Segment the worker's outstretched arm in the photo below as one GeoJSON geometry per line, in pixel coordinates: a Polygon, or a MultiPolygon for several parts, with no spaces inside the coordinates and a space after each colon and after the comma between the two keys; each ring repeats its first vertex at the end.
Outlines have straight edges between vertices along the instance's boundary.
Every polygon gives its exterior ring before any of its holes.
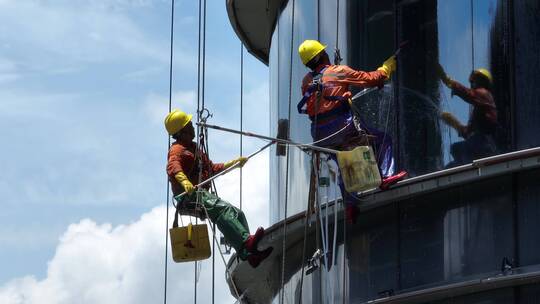
{"type": "Polygon", "coordinates": [[[387,79],[390,79],[392,74],[395,72],[397,65],[396,59],[395,56],[392,56],[383,62],[382,66],[377,69],[377,71],[379,71],[383,72],[387,79]]]}
{"type": "Polygon", "coordinates": [[[337,82],[346,82],[347,84],[364,87],[369,87],[382,86],[386,80],[390,79],[391,75],[395,72],[397,64],[396,61],[395,56],[391,56],[375,71],[370,72],[360,71],[355,70],[347,66],[337,66],[337,82]]]}
{"type": "Polygon", "coordinates": [[[345,83],[350,85],[364,87],[371,87],[382,86],[387,78],[387,76],[384,71],[379,70],[370,72],[360,71],[355,70],[347,66],[344,65],[340,66],[335,66],[336,78],[335,82],[341,83],[345,83]]]}
{"type": "Polygon", "coordinates": [[[239,167],[243,167],[243,166],[248,160],[248,158],[242,156],[224,163],[223,165],[223,169],[227,169],[237,164],[239,164],[239,167]]]}
{"type": "Polygon", "coordinates": [[[212,163],[210,160],[208,166],[212,167],[212,173],[215,174],[220,173],[220,172],[233,166],[237,163],[240,163],[240,167],[241,167],[246,163],[248,159],[245,157],[241,157],[228,161],[224,163],[212,163]]]}
{"type": "Polygon", "coordinates": [[[439,63],[437,66],[437,73],[443,83],[452,91],[452,95],[456,95],[468,103],[472,104],[474,106],[482,105],[484,104],[489,105],[489,102],[483,101],[486,99],[481,93],[474,90],[466,87],[462,84],[454,80],[447,75],[442,66],[439,63]]]}
{"type": "Polygon", "coordinates": [[[439,77],[444,84],[451,89],[451,84],[452,86],[453,81],[446,73],[443,67],[439,64],[437,64],[437,68],[436,70],[439,77]]]}
{"type": "Polygon", "coordinates": [[[492,95],[487,90],[483,88],[477,89],[472,89],[467,87],[456,81],[452,80],[450,86],[453,95],[457,95],[466,102],[474,106],[495,108],[492,95]]]}
{"type": "Polygon", "coordinates": [[[448,112],[442,112],[441,114],[441,118],[445,123],[453,128],[457,131],[460,136],[465,138],[467,135],[467,127],[459,122],[459,121],[455,116],[448,112]]]}

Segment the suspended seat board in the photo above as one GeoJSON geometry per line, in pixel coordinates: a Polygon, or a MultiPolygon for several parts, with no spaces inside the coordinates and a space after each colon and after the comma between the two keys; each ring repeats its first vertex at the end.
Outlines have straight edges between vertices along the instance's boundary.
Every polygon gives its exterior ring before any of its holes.
{"type": "Polygon", "coordinates": [[[178,227],[178,208],[175,213],[175,218],[173,223],[173,227],[169,229],[171,244],[173,259],[177,263],[197,261],[209,258],[211,255],[210,245],[208,233],[207,224],[192,225],[190,222],[187,226],[178,227]]]}

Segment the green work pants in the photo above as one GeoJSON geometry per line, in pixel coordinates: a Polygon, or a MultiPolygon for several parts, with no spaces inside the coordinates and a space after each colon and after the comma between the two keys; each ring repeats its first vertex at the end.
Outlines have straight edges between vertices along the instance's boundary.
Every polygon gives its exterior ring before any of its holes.
{"type": "Polygon", "coordinates": [[[250,234],[247,221],[243,212],[239,209],[206,190],[200,190],[198,191],[180,198],[178,196],[174,198],[179,202],[181,210],[186,204],[192,204],[197,202],[197,196],[199,196],[199,202],[206,210],[209,220],[216,225],[223,234],[226,240],[236,251],[238,256],[244,260],[247,258],[248,254],[244,247],[244,243],[250,234]]]}

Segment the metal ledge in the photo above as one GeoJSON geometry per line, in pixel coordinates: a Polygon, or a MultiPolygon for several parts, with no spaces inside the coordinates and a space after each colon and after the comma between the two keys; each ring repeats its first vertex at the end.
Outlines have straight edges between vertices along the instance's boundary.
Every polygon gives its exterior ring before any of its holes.
{"type": "Polygon", "coordinates": [[[412,303],[422,303],[466,295],[490,290],[536,283],[540,282],[540,270],[536,267],[536,269],[532,271],[525,268],[514,270],[515,274],[502,275],[502,274],[480,279],[464,281],[457,283],[442,285],[436,287],[426,288],[415,291],[402,293],[397,295],[365,302],[362,304],[388,304],[397,303],[401,304],[412,303]]]}
{"type": "MultiPolygon", "coordinates": [[[[362,202],[359,206],[361,213],[394,202],[436,191],[499,176],[536,168],[540,168],[540,147],[537,147],[477,160],[469,164],[412,178],[402,181],[387,191],[372,190],[361,194],[362,202]]],[[[233,277],[227,279],[230,286],[232,278],[241,293],[244,294],[244,303],[265,303],[270,302],[279,290],[281,279],[281,268],[283,244],[283,230],[284,220],[268,227],[266,236],[261,241],[261,247],[274,246],[274,251],[271,256],[255,269],[236,258],[234,254],[229,261],[227,266],[233,277]]],[[[497,276],[434,287],[425,288],[421,290],[407,292],[386,298],[374,300],[366,303],[416,303],[422,299],[436,299],[473,293],[486,290],[540,281],[540,269],[533,272],[519,273],[502,277],[497,276]]],[[[304,212],[293,215],[286,219],[286,250],[288,265],[294,265],[285,269],[285,282],[300,269],[302,262],[302,247],[306,217],[304,212]]],[[[315,244],[314,216],[307,217],[308,225],[308,244],[315,244]]],[[[343,213],[340,209],[338,213],[338,221],[343,221],[343,213]]],[[[314,248],[308,248],[306,252],[312,252],[314,248]]]]}
{"type": "Polygon", "coordinates": [[[529,169],[540,167],[540,147],[528,149],[476,160],[469,164],[449,169],[439,171],[401,181],[397,185],[386,191],[381,191],[377,189],[372,190],[362,193],[361,197],[366,201],[359,205],[361,211],[365,211],[391,203],[395,201],[402,200],[415,196],[452,187],[458,186],[463,184],[499,176],[529,169]]]}

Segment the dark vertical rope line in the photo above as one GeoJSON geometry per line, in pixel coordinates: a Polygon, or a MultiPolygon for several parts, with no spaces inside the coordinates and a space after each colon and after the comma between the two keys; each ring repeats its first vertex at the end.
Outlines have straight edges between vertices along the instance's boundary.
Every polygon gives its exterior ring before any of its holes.
{"type": "MultiPolygon", "coordinates": [[[[393,86],[394,100],[394,124],[393,130],[395,135],[397,139],[397,145],[396,145],[393,153],[395,158],[395,163],[397,164],[397,168],[400,168],[401,164],[401,154],[400,143],[401,139],[398,127],[400,122],[400,82],[400,74],[397,72],[395,72],[394,79],[396,85],[393,86]]],[[[394,18],[394,28],[395,26],[394,35],[394,46],[396,47],[400,45],[399,20],[399,14],[398,5],[394,2],[393,6],[394,18]]],[[[399,72],[399,58],[397,62],[397,68],[399,72]]]]}
{"type": "MultiPolygon", "coordinates": [[[[167,302],[167,294],[168,272],[168,239],[169,235],[168,230],[169,209],[170,193],[170,186],[169,181],[167,176],[166,207],[166,214],[165,245],[164,268],[164,304],[168,303],[167,302]]],[[[173,64],[173,52],[174,30],[174,10],[175,0],[172,0],[171,5],[171,17],[170,40],[170,55],[169,78],[169,102],[168,109],[171,113],[172,105],[172,98],[173,64]]],[[[168,136],[168,140],[167,149],[168,150],[171,144],[171,138],[172,137],[168,136]]]]}
{"type": "MultiPolygon", "coordinates": [[[[471,64],[472,66],[471,71],[474,70],[475,66],[475,58],[474,39],[474,5],[473,1],[475,0],[470,0],[470,10],[471,34],[471,64]]],[[[472,115],[473,107],[472,105],[469,105],[469,116],[472,115]]]]}
{"type": "MultiPolygon", "coordinates": [[[[395,111],[394,118],[395,127],[393,129],[398,139],[398,143],[396,146],[396,151],[393,153],[396,157],[396,161],[399,169],[401,157],[400,150],[400,135],[398,126],[400,122],[400,101],[401,103],[400,94],[400,88],[399,84],[401,83],[400,74],[397,72],[395,72],[394,80],[397,85],[393,85],[394,93],[394,107],[395,111]]],[[[399,46],[400,42],[400,29],[399,27],[401,23],[399,22],[400,18],[398,6],[395,2],[393,9],[394,13],[394,24],[395,28],[394,35],[394,42],[395,46],[399,46]]],[[[401,273],[401,269],[402,265],[399,259],[401,247],[400,239],[398,236],[397,240],[398,244],[397,249],[398,253],[396,263],[398,269],[398,273],[401,273]]],[[[397,210],[396,213],[397,231],[399,231],[400,211],[399,206],[396,202],[396,206],[397,210]]],[[[401,280],[398,274],[396,278],[398,290],[401,290],[401,280]]],[[[396,65],[399,72],[399,60],[396,65]]],[[[346,251],[344,251],[344,262],[345,258],[346,251]]]]}
{"type": "MultiPolygon", "coordinates": [[[[347,282],[346,271],[346,252],[347,240],[346,236],[347,226],[345,211],[345,202],[343,198],[343,259],[342,261],[343,265],[342,288],[342,299],[344,304],[346,303],[347,295],[346,296],[347,289],[346,280],[347,282]]],[[[336,49],[340,48],[339,47],[339,22],[340,4],[340,0],[337,0],[336,9],[336,49]]],[[[337,226],[337,223],[333,224],[337,226]]]]}
{"type": "MultiPolygon", "coordinates": [[[[203,1],[199,0],[198,13],[198,53],[197,76],[197,121],[200,122],[201,112],[201,94],[202,96],[201,89],[201,45],[202,17],[201,18],[202,10],[202,2],[203,1]]],[[[195,260],[194,267],[194,303],[197,304],[197,270],[198,264],[195,260]]],[[[196,133],[197,142],[200,137],[200,128],[197,126],[196,133]]],[[[198,148],[196,153],[198,156],[198,148]]],[[[200,171],[199,174],[200,177],[200,171]]]]}
{"type": "MultiPolygon", "coordinates": [[[[287,146],[286,157],[286,165],[285,188],[284,217],[283,222],[283,238],[281,279],[281,296],[280,303],[284,304],[284,300],[285,268],[286,246],[287,220],[288,196],[289,169],[290,151],[289,146],[287,146]]],[[[289,127],[291,124],[291,109],[292,93],[292,89],[293,63],[294,25],[295,13],[295,0],[293,0],[292,3],[291,21],[290,58],[289,83],[288,106],[288,113],[289,127]]],[[[289,129],[289,135],[290,133],[290,127],[289,129]]]]}
{"type": "Polygon", "coordinates": [[[471,41],[472,65],[472,69],[470,70],[474,70],[475,66],[475,59],[474,38],[474,5],[473,1],[475,0],[470,0],[470,4],[471,16],[470,15],[471,21],[471,41]]]}
{"type": "Polygon", "coordinates": [[[339,49],[339,22],[340,4],[340,0],[337,0],[336,11],[336,35],[335,48],[338,49],[339,49]]]}
{"type": "Polygon", "coordinates": [[[320,0],[317,0],[317,41],[320,41],[320,18],[320,0]]]}
{"type": "Polygon", "coordinates": [[[214,223],[211,223],[212,227],[213,225],[212,233],[213,237],[212,248],[212,304],[216,303],[215,302],[215,248],[216,242],[215,233],[216,227],[214,223]]]}
{"type": "MultiPolygon", "coordinates": [[[[199,0],[198,17],[198,55],[197,76],[197,121],[201,120],[200,119],[200,102],[201,88],[200,84],[201,70],[201,30],[202,24],[201,26],[202,17],[201,19],[202,6],[202,2],[203,1],[199,0]]],[[[198,140],[199,137],[199,128],[196,129],[197,135],[196,134],[198,140]]]]}
{"type": "Polygon", "coordinates": [[[207,4],[206,0],[204,0],[203,15],[203,21],[202,42],[202,72],[201,70],[202,76],[202,87],[201,94],[202,92],[201,105],[202,106],[201,110],[204,110],[205,106],[205,73],[206,51],[206,24],[207,26],[206,20],[206,16],[207,4]]]}
{"type": "MultiPolygon", "coordinates": [[[[310,183],[309,188],[310,188],[308,196],[306,209],[304,215],[305,219],[304,228],[303,238],[302,261],[301,271],[300,286],[299,299],[298,303],[302,303],[303,297],[303,286],[305,274],[306,251],[307,251],[307,239],[308,225],[311,217],[310,210],[310,206],[311,200],[310,202],[311,192],[311,185],[314,174],[313,169],[313,158],[311,162],[312,165],[310,175],[310,183]]],[[[319,36],[320,36],[319,22],[320,16],[320,2],[321,1],[317,0],[317,29],[316,27],[317,35],[317,40],[320,40],[319,36]]]]}
{"type": "MultiPolygon", "coordinates": [[[[205,110],[205,76],[206,42],[206,25],[207,27],[206,18],[207,2],[204,0],[202,11],[202,19],[203,20],[199,19],[199,25],[200,27],[202,23],[202,38],[200,41],[202,47],[202,66],[199,72],[200,77],[199,80],[201,82],[200,97],[200,101],[198,112],[198,122],[200,122],[201,115],[201,111],[205,110]]],[[[198,269],[199,263],[195,260],[195,271],[194,294],[194,303],[197,304],[197,297],[198,269]]],[[[202,172],[202,163],[199,166],[199,183],[201,182],[202,172]]],[[[198,149],[204,149],[207,142],[206,139],[203,143],[203,147],[198,147],[198,149]]],[[[204,138],[205,136],[204,131],[200,130],[204,138]]],[[[199,28],[199,38],[201,34],[201,27],[199,28]]],[[[199,9],[201,6],[201,2],[199,2],[199,9]]],[[[196,218],[196,225],[198,222],[198,218],[196,218]]],[[[201,52],[201,50],[199,50],[199,55],[201,52]]]]}
{"type": "MultiPolygon", "coordinates": [[[[243,49],[243,45],[241,41],[240,56],[240,132],[243,132],[243,78],[244,68],[243,49]]],[[[243,187],[243,169],[244,168],[240,167],[240,177],[239,186],[240,190],[239,199],[240,210],[242,210],[243,187]]],[[[244,135],[240,134],[240,147],[239,149],[241,157],[243,154],[243,136],[244,135]]]]}

